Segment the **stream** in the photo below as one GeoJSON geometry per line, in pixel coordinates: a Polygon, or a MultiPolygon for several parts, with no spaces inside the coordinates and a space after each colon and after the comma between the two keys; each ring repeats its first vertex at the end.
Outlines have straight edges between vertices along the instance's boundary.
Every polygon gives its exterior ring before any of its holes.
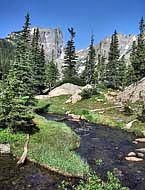
{"type": "MultiPolygon", "coordinates": [[[[132,190],[145,190],[145,161],[141,162],[128,162],[123,158],[130,152],[135,152],[135,148],[141,148],[145,147],[145,143],[132,144],[132,141],[136,138],[132,133],[128,133],[122,130],[92,123],[83,120],[79,121],[74,121],[70,119],[67,119],[63,121],[65,123],[75,131],[80,137],[81,141],[80,146],[75,152],[80,155],[82,159],[88,162],[91,168],[102,178],[106,181],[106,175],[107,171],[111,171],[119,178],[121,182],[124,186],[128,186],[132,190]],[[102,160],[101,164],[96,166],[96,160],[102,160]]],[[[26,163],[25,166],[20,168],[16,167],[16,161],[12,155],[0,155],[0,190],[57,190],[58,185],[64,178],[51,172],[49,172],[31,163],[26,163]]],[[[53,121],[64,118],[64,115],[59,115],[47,113],[43,113],[42,116],[49,120],[53,120],[53,121]]]]}

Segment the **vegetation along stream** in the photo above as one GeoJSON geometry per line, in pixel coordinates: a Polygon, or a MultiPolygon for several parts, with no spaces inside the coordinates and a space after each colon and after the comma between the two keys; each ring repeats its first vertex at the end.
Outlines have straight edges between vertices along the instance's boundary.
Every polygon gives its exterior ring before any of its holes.
{"type": "MultiPolygon", "coordinates": [[[[123,158],[130,152],[135,151],[136,148],[142,148],[145,144],[135,144],[131,142],[136,138],[133,134],[120,130],[101,125],[99,125],[82,120],[80,121],[74,121],[71,119],[66,119],[62,122],[64,122],[69,126],[80,136],[81,140],[80,147],[76,151],[90,166],[93,170],[105,180],[107,171],[112,171],[120,180],[123,185],[128,186],[132,190],[145,190],[145,161],[141,162],[128,162],[123,158]]],[[[58,185],[64,178],[60,176],[41,168],[35,164],[30,163],[26,163],[25,166],[20,168],[16,166],[16,161],[12,155],[0,155],[0,189],[5,190],[9,189],[10,190],[28,189],[33,190],[54,190],[58,188],[58,185]]],[[[49,120],[63,120],[64,115],[62,115],[43,113],[42,116],[49,120]]]]}
{"type": "MultiPolygon", "coordinates": [[[[112,171],[121,181],[123,185],[128,186],[132,190],[145,190],[145,161],[141,162],[129,162],[124,159],[126,155],[130,152],[134,152],[136,148],[141,148],[145,146],[145,143],[139,144],[141,143],[135,144],[132,141],[136,138],[132,133],[128,133],[122,130],[92,123],[83,120],[79,122],[65,119],[64,122],[69,126],[81,137],[81,141],[80,146],[76,151],[82,158],[86,160],[92,169],[97,172],[98,175],[105,179],[107,171],[112,171]],[[100,164],[97,164],[97,160],[100,160],[100,164]]],[[[46,113],[42,115],[49,120],[60,120],[65,116],[60,116],[52,114],[46,114],[46,113]]]]}

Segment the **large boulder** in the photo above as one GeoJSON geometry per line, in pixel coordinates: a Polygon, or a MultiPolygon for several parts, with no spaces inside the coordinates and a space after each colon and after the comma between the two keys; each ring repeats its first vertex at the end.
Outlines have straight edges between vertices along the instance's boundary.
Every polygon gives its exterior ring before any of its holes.
{"type": "Polygon", "coordinates": [[[128,87],[122,92],[118,94],[117,99],[120,103],[121,100],[121,102],[125,102],[130,101],[134,103],[139,100],[141,100],[145,102],[145,78],[144,78],[138,82],[133,84],[128,87]]]}
{"type": "Polygon", "coordinates": [[[49,97],[51,97],[63,95],[74,95],[75,93],[79,94],[81,91],[82,87],[80,87],[80,86],[69,83],[66,83],[62,85],[58,87],[57,87],[50,92],[49,91],[49,95],[48,93],[49,97]]]}
{"type": "Polygon", "coordinates": [[[51,97],[54,97],[64,95],[71,95],[69,99],[65,102],[67,103],[71,103],[73,104],[82,99],[81,95],[79,94],[83,91],[81,90],[87,89],[91,89],[92,87],[91,85],[87,85],[83,87],[69,83],[66,83],[62,85],[58,87],[57,87],[51,91],[50,91],[48,95],[39,95],[34,97],[37,99],[47,99],[51,97]]]}

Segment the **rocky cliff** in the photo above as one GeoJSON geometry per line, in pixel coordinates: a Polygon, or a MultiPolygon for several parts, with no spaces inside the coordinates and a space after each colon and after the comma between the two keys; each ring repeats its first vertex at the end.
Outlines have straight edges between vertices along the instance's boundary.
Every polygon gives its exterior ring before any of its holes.
{"type": "MultiPolygon", "coordinates": [[[[62,29],[56,28],[55,29],[49,28],[39,28],[40,36],[40,41],[41,43],[44,47],[46,58],[48,60],[50,60],[52,56],[52,52],[53,50],[54,54],[55,59],[59,60],[63,59],[64,49],[64,45],[63,34],[61,30],[62,29]]],[[[12,32],[11,35],[10,33],[6,39],[14,45],[17,38],[17,34],[18,36],[19,32],[12,32]]],[[[31,30],[31,35],[33,35],[34,29],[37,27],[33,27],[31,30]]]]}
{"type": "Polygon", "coordinates": [[[145,102],[145,78],[142,79],[136,83],[131,85],[124,90],[124,91],[119,93],[117,97],[118,102],[125,102],[130,101],[134,103],[138,101],[142,101],[145,102]]]}
{"type": "MultiPolygon", "coordinates": [[[[125,56],[128,61],[133,41],[136,41],[137,37],[134,35],[128,35],[118,34],[119,46],[121,57],[123,56],[121,55],[125,55],[125,56]]],[[[99,43],[95,45],[96,55],[100,54],[106,56],[104,57],[108,58],[108,54],[110,46],[111,41],[111,37],[107,37],[99,43]]],[[[88,52],[88,48],[86,49],[82,49],[77,52],[77,54],[80,60],[84,60],[86,57],[88,52]]]]}

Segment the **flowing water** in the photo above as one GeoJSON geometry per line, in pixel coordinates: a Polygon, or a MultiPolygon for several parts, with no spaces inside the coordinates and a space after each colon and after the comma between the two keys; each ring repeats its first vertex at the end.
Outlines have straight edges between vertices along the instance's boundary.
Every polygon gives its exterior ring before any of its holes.
{"type": "MultiPolygon", "coordinates": [[[[141,148],[145,147],[145,143],[132,144],[135,137],[132,133],[126,132],[122,130],[92,123],[84,121],[83,120],[79,122],[74,121],[65,119],[67,120],[63,121],[74,130],[81,138],[80,148],[76,150],[77,153],[86,161],[87,161],[91,168],[99,175],[105,180],[107,171],[112,171],[121,181],[124,186],[128,186],[132,190],[145,190],[145,161],[141,162],[129,162],[124,159],[126,155],[130,152],[135,152],[135,148],[141,148]],[[96,166],[96,160],[102,160],[102,164],[100,166],[96,166]]],[[[46,119],[51,120],[57,120],[62,118],[65,116],[60,116],[52,114],[48,114],[44,113],[43,115],[46,119]]]]}
{"type": "MultiPolygon", "coordinates": [[[[131,190],[145,190],[145,161],[137,163],[125,161],[124,157],[130,152],[134,152],[136,148],[140,148],[145,147],[145,143],[139,144],[133,144],[132,141],[136,138],[133,134],[125,132],[121,130],[117,129],[113,129],[106,126],[96,124],[83,121],[78,122],[66,119],[64,122],[69,126],[80,136],[81,140],[80,148],[76,150],[76,153],[80,155],[90,166],[93,170],[105,180],[107,171],[112,171],[120,179],[122,184],[126,186],[130,187],[131,190]],[[96,166],[96,160],[102,160],[102,163],[98,166],[96,166]]],[[[0,190],[57,190],[58,185],[64,178],[39,167],[34,164],[30,163],[26,163],[24,167],[20,168],[16,167],[16,160],[10,155],[0,155],[0,190]]],[[[54,120],[62,119],[64,116],[43,113],[42,116],[49,120],[54,120]]]]}

